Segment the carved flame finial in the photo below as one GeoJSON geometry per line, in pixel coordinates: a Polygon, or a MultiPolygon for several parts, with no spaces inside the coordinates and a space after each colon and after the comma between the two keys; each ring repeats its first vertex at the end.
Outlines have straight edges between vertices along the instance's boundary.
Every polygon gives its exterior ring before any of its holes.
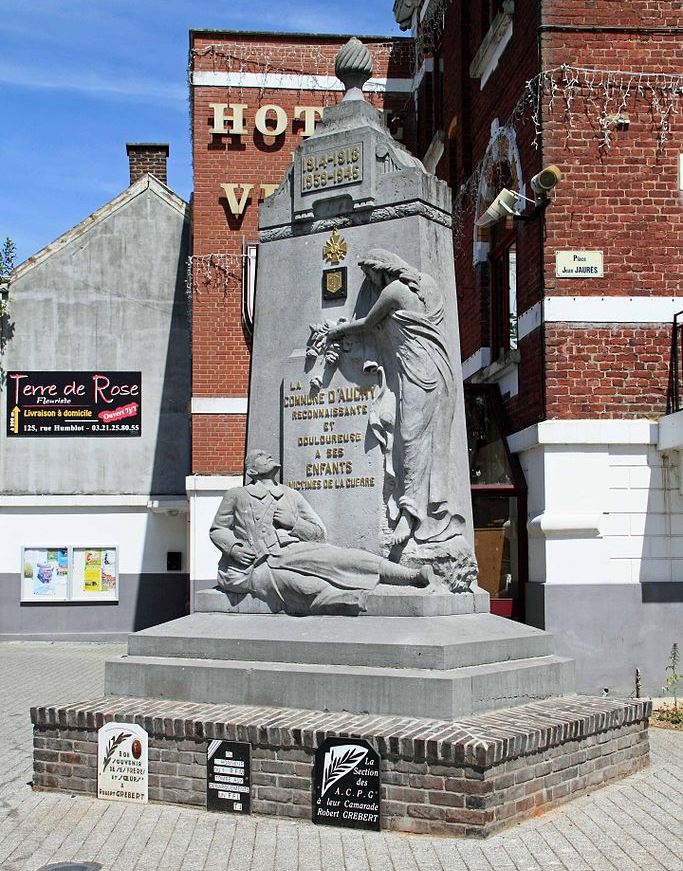
{"type": "Polygon", "coordinates": [[[357,37],[352,37],[337,53],[335,61],[335,74],[343,82],[346,92],[342,100],[360,100],[364,99],[362,92],[363,85],[370,77],[372,73],[372,59],[368,49],[357,37]]]}

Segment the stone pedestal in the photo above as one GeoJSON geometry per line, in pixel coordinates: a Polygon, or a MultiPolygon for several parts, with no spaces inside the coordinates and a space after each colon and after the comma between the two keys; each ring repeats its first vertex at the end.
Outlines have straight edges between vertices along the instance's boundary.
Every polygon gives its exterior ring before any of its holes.
{"type": "Polygon", "coordinates": [[[564,695],[573,690],[573,661],[552,655],[552,635],[490,614],[431,617],[293,617],[282,614],[252,614],[196,613],[187,617],[131,635],[128,655],[105,663],[105,692],[114,695],[197,702],[253,704],[384,715],[429,716],[451,719],[505,706],[564,695]]]}

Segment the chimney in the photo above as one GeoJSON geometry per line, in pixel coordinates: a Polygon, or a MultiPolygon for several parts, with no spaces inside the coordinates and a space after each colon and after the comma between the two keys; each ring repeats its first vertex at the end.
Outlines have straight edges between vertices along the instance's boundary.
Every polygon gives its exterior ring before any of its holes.
{"type": "Polygon", "coordinates": [[[152,174],[162,183],[167,184],[167,160],[169,153],[169,145],[160,143],[126,143],[126,151],[129,159],[130,175],[130,184],[133,184],[146,174],[152,174]]]}

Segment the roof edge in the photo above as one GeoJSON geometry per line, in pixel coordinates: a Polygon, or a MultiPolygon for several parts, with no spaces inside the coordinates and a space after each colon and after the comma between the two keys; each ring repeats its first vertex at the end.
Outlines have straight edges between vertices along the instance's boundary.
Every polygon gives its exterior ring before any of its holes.
{"type": "Polygon", "coordinates": [[[103,220],[111,216],[138,196],[148,190],[153,192],[183,216],[184,221],[190,221],[190,205],[152,174],[145,174],[133,184],[85,218],[82,221],[15,267],[9,275],[11,283],[21,278],[31,270],[59,251],[103,220]]]}
{"type": "Polygon", "coordinates": [[[189,32],[190,38],[200,34],[220,34],[224,36],[248,37],[267,36],[288,37],[292,38],[318,40],[323,39],[336,40],[343,39],[347,40],[355,36],[358,40],[387,41],[395,41],[399,42],[410,41],[412,37],[393,34],[369,34],[347,33],[324,33],[302,32],[237,30],[210,28],[191,28],[189,32]]]}

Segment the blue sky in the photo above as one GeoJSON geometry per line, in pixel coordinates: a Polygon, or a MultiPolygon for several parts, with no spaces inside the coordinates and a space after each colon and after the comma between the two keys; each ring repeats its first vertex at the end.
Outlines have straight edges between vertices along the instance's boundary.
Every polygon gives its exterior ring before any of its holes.
{"type": "Polygon", "coordinates": [[[0,241],[9,235],[17,244],[17,264],[56,238],[128,186],[127,141],[169,142],[169,185],[182,196],[190,196],[192,179],[186,71],[189,29],[200,28],[330,32],[330,8],[339,10],[337,31],[371,34],[399,34],[392,15],[392,0],[350,0],[331,6],[316,0],[123,0],[2,0],[0,17],[0,117],[3,123],[0,138],[0,241]]]}

